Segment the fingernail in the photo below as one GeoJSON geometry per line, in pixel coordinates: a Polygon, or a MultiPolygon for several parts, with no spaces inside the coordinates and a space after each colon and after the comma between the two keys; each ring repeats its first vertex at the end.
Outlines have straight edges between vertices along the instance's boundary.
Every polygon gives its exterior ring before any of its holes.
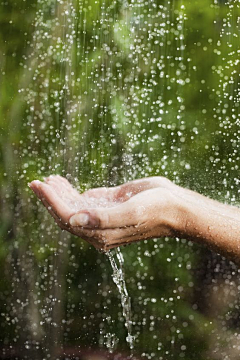
{"type": "Polygon", "coordinates": [[[70,225],[75,226],[86,226],[89,222],[89,218],[88,214],[83,213],[81,214],[77,214],[71,217],[70,221],[70,225]]]}

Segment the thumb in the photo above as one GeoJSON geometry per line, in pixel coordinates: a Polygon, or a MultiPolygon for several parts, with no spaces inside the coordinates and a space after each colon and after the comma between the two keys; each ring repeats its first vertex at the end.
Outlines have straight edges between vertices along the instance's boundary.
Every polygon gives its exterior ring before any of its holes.
{"type": "Polygon", "coordinates": [[[139,224],[141,221],[144,213],[143,206],[137,207],[132,205],[130,201],[129,201],[117,206],[109,208],[104,208],[92,209],[87,211],[83,210],[72,216],[69,221],[72,226],[80,226],[88,228],[96,228],[103,229],[116,228],[130,226],[139,224]]]}

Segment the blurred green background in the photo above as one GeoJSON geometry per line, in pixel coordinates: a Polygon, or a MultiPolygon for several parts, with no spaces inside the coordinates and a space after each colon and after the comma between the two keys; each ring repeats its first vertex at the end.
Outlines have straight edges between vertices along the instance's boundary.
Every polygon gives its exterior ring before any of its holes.
{"type": "MultiPolygon", "coordinates": [[[[60,231],[27,187],[29,181],[57,173],[67,177],[81,191],[94,186],[111,186],[136,178],[155,175],[165,176],[177,183],[229,204],[239,205],[239,68],[239,22],[240,10],[238,1],[194,0],[119,1],[101,0],[53,0],[23,1],[7,0],[0,3],[0,141],[1,182],[0,197],[1,204],[0,241],[0,358],[37,359],[125,359],[130,356],[119,295],[111,276],[112,272],[108,259],[80,239],[60,231]],[[114,335],[118,340],[112,354],[105,350],[114,335]]],[[[181,239],[158,239],[135,244],[123,249],[127,287],[132,301],[133,333],[136,337],[134,353],[137,359],[163,359],[233,360],[239,358],[239,275],[236,265],[204,248],[181,239]]]]}

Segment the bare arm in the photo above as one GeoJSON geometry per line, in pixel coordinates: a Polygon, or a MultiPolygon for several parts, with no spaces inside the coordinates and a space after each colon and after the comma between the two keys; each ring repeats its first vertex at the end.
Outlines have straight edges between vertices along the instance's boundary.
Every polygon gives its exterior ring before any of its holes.
{"type": "Polygon", "coordinates": [[[185,224],[183,229],[180,229],[181,236],[206,245],[225,256],[235,261],[240,262],[240,208],[222,204],[215,201],[211,201],[207,198],[203,198],[207,200],[203,201],[202,202],[200,207],[193,201],[185,203],[182,212],[185,224]]]}
{"type": "Polygon", "coordinates": [[[181,237],[204,244],[235,261],[240,261],[240,209],[214,201],[193,191],[177,186],[167,179],[160,177],[155,177],[137,180],[114,188],[99,188],[88,191],[80,195],[65,179],[58,176],[53,176],[46,179],[44,184],[38,181],[31,182],[30,186],[41,200],[60,227],[86,240],[97,248],[105,250],[140,240],[166,236],[181,237]]]}

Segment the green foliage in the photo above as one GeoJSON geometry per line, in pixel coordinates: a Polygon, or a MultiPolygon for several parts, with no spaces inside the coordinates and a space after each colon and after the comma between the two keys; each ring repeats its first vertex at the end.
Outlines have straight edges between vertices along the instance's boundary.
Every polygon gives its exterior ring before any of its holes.
{"type": "MultiPolygon", "coordinates": [[[[73,0],[67,3],[60,1],[32,1],[17,2],[11,0],[0,3],[0,144],[1,180],[0,269],[5,276],[0,283],[0,307],[4,317],[0,338],[5,347],[16,344],[23,352],[27,341],[32,344],[28,357],[41,359],[49,352],[54,359],[56,349],[62,346],[101,347],[108,332],[115,333],[119,340],[118,348],[127,352],[126,335],[119,297],[111,278],[112,270],[105,256],[98,253],[81,240],[62,234],[27,187],[29,181],[42,178],[50,173],[58,173],[68,177],[73,184],[84,190],[93,186],[115,185],[131,179],[146,176],[161,175],[221,200],[235,202],[238,194],[239,150],[239,62],[238,58],[239,30],[237,26],[238,5],[229,21],[229,5],[210,0],[158,1],[117,1],[73,0]],[[41,354],[37,344],[45,350],[41,354]]],[[[211,342],[210,334],[218,329],[218,323],[196,306],[196,289],[199,285],[197,269],[203,261],[198,247],[184,241],[165,239],[131,245],[123,250],[127,283],[132,302],[136,352],[155,359],[207,359],[211,342]]]]}

